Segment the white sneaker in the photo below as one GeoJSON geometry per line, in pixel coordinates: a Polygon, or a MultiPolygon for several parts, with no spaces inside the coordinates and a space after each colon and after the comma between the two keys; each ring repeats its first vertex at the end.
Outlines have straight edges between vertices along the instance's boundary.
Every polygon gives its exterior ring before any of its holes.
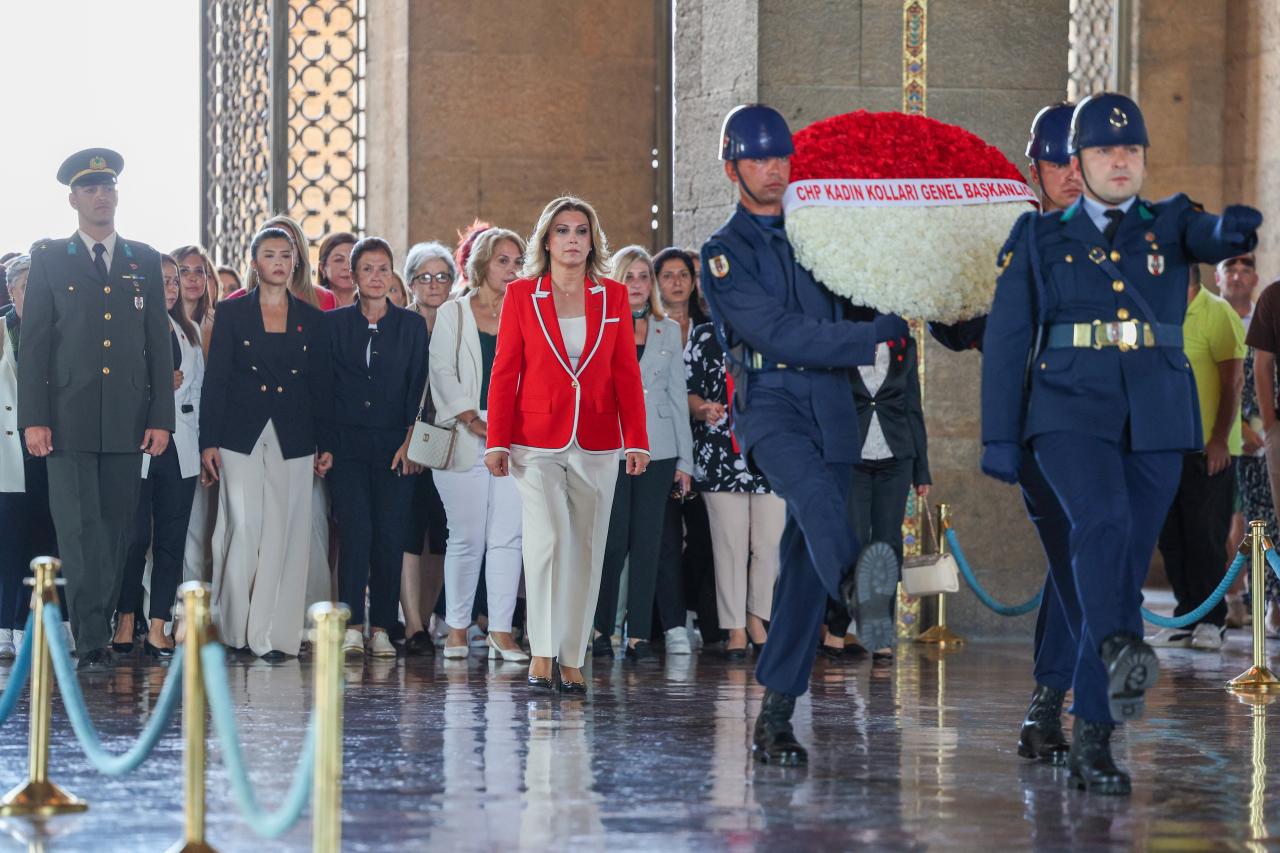
{"type": "Polygon", "coordinates": [[[364,639],[361,630],[348,628],[345,632],[344,639],[342,646],[342,651],[344,655],[359,655],[364,653],[364,639]]]}
{"type": "Polygon", "coordinates": [[[1144,639],[1150,646],[1160,648],[1191,648],[1193,632],[1185,628],[1163,628],[1153,635],[1148,636],[1144,639]]]}
{"type": "Polygon", "coordinates": [[[388,634],[384,631],[378,631],[373,633],[368,643],[367,649],[370,656],[380,658],[395,658],[397,654],[395,646],[390,640],[388,634]]]}
{"type": "Polygon", "coordinates": [[[1208,623],[1201,623],[1196,625],[1190,640],[1190,647],[1198,650],[1213,651],[1218,651],[1222,650],[1225,629],[1208,623]]]}
{"type": "Polygon", "coordinates": [[[16,649],[13,640],[13,629],[0,629],[0,660],[8,660],[16,657],[16,649]]]}
{"type": "Polygon", "coordinates": [[[669,629],[665,632],[665,641],[666,655],[688,655],[692,653],[688,629],[682,626],[669,629]]]}

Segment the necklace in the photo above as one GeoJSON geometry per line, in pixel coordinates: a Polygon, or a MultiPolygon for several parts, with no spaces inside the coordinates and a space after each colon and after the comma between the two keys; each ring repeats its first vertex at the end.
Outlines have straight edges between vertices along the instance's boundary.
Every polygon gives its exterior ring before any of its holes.
{"type": "Polygon", "coordinates": [[[477,300],[480,304],[481,308],[489,313],[491,319],[497,320],[499,316],[498,306],[501,304],[501,300],[495,300],[492,304],[488,305],[485,304],[483,299],[480,299],[477,293],[477,300]]]}

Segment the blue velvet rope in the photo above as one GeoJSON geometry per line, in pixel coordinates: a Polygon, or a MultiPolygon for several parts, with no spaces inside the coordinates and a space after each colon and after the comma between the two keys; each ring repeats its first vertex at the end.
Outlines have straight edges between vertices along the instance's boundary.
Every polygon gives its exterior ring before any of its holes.
{"type": "Polygon", "coordinates": [[[100,772],[109,776],[120,776],[137,768],[148,757],[172,718],[181,698],[183,655],[174,656],[152,714],[137,741],[125,753],[118,755],[106,751],[89,716],[67,645],[58,607],[45,607],[44,612],[45,630],[53,667],[63,699],[63,703],[77,738],[88,760],[100,772]]]}
{"type": "Polygon", "coordinates": [[[4,725],[16,707],[21,694],[30,674],[33,638],[34,611],[30,611],[28,615],[24,630],[22,645],[18,651],[3,693],[0,697],[0,726],[4,725]]]}
{"type": "Polygon", "coordinates": [[[964,556],[954,529],[948,528],[944,534],[951,552],[955,558],[966,581],[980,601],[991,610],[999,615],[1011,617],[1023,615],[1040,606],[1043,590],[1037,591],[1032,598],[1020,605],[1005,605],[996,600],[981,586],[964,556]]]}
{"type": "MultiPolygon", "coordinates": [[[[1280,580],[1280,556],[1275,549],[1267,549],[1265,553],[1268,564],[1276,575],[1280,580]]],[[[1,720],[3,715],[0,715],[1,720]]]]}
{"type": "Polygon", "coordinates": [[[1246,563],[1246,554],[1238,553],[1220,583],[1203,603],[1194,610],[1180,617],[1167,617],[1153,612],[1144,607],[1141,611],[1144,619],[1153,624],[1163,628],[1184,628],[1198,623],[1221,601],[1246,563]]]}
{"type": "Polygon", "coordinates": [[[255,834],[264,838],[277,838],[292,827],[301,816],[311,793],[315,755],[315,715],[313,711],[300,758],[291,784],[282,804],[274,812],[266,812],[259,805],[245,767],[225,665],[225,649],[220,643],[209,643],[200,651],[207,698],[215,728],[222,746],[222,755],[230,776],[236,802],[246,822],[255,834]]]}

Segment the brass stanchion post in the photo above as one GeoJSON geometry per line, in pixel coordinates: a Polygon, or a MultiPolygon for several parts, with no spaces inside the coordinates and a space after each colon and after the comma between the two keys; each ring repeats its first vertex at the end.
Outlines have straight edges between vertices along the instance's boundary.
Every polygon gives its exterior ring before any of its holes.
{"type": "Polygon", "coordinates": [[[341,648],[351,610],[343,604],[321,602],[310,607],[309,615],[314,623],[315,673],[315,692],[313,713],[315,718],[313,801],[313,850],[317,853],[339,853],[341,846],[341,827],[343,751],[343,669],[344,659],[341,648]]]}
{"type": "Polygon", "coordinates": [[[1265,627],[1265,572],[1267,568],[1266,558],[1265,521],[1255,520],[1250,522],[1251,548],[1251,589],[1253,624],[1253,666],[1240,675],[1228,682],[1228,689],[1243,692],[1266,693],[1280,691],[1280,679],[1266,666],[1265,627]]]}
{"type": "Polygon", "coordinates": [[[89,806],[48,779],[49,732],[51,715],[51,698],[54,675],[43,616],[46,606],[58,607],[56,576],[61,561],[51,557],[37,557],[31,565],[34,572],[32,658],[30,679],[29,772],[28,781],[14,788],[0,800],[0,816],[47,817],[59,814],[85,811],[89,806]]]}
{"type": "Polygon", "coordinates": [[[179,589],[186,629],[183,647],[183,702],[182,723],[184,739],[184,839],[170,848],[170,853],[212,853],[215,849],[205,841],[206,716],[207,712],[201,652],[210,635],[210,587],[198,580],[183,583],[179,589]]]}
{"type": "MultiPolygon", "coordinates": [[[[940,593],[936,596],[937,602],[937,624],[926,631],[916,638],[915,642],[923,644],[934,645],[941,648],[956,647],[964,643],[964,638],[948,628],[946,622],[946,594],[940,593]]],[[[944,502],[937,506],[937,542],[939,554],[945,554],[947,550],[945,534],[950,528],[950,506],[944,502]]]]}

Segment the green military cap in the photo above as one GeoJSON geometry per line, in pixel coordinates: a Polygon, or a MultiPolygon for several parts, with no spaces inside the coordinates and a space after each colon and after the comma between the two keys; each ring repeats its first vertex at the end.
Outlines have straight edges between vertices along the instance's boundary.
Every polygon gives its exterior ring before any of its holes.
{"type": "Polygon", "coordinates": [[[118,175],[123,169],[124,164],[123,157],[117,152],[104,148],[91,148],[76,153],[67,158],[60,167],[57,174],[57,181],[70,187],[105,183],[114,184],[118,175]]]}

